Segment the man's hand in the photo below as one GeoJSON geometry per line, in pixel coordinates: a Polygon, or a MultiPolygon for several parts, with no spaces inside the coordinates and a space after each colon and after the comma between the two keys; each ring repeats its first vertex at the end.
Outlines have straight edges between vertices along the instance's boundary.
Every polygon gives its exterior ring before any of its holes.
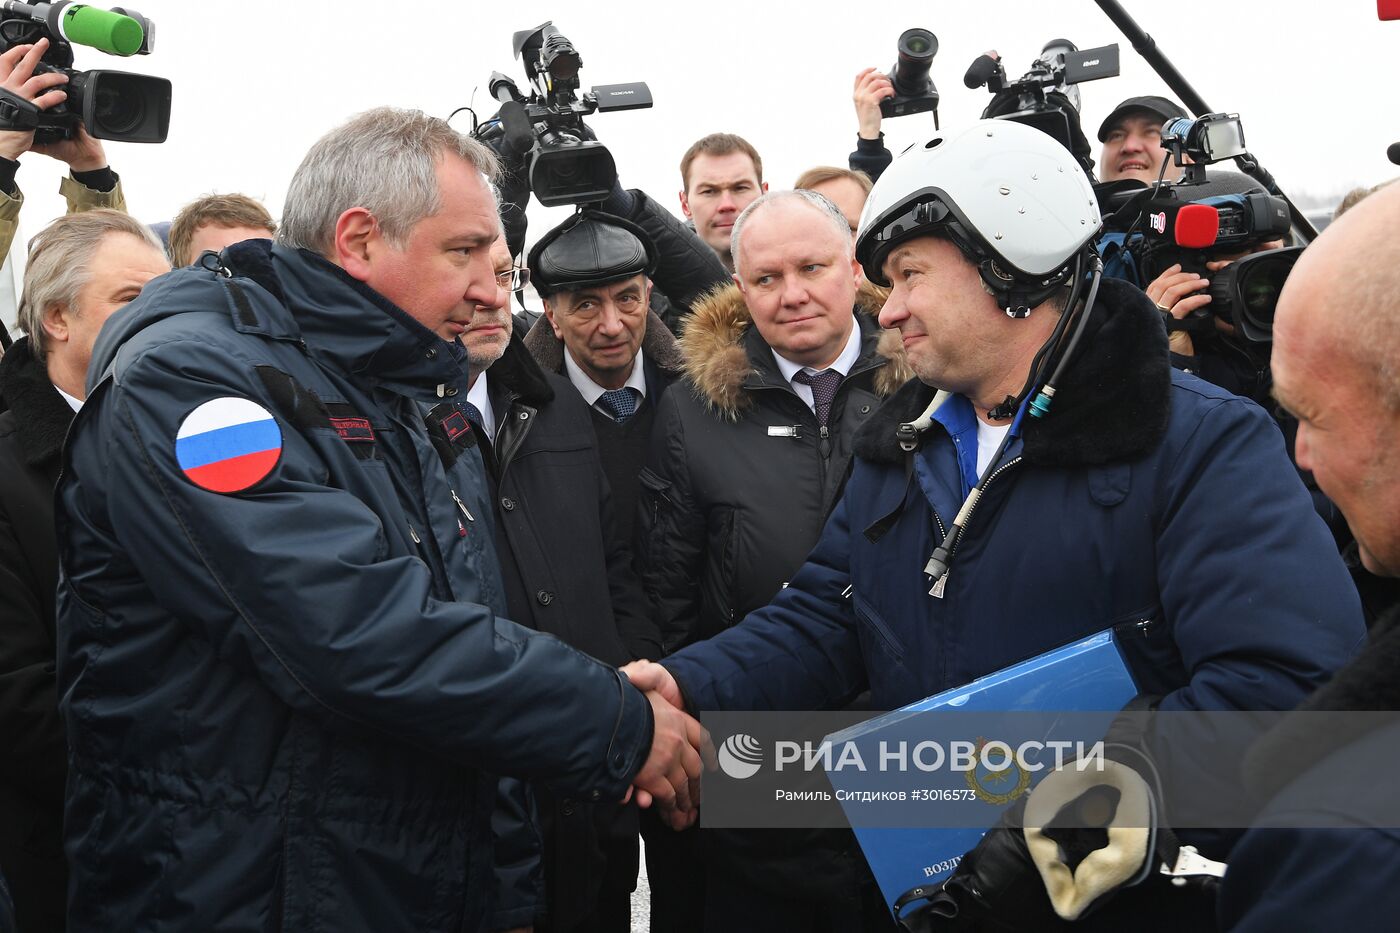
{"type": "Polygon", "coordinates": [[[662,665],[646,660],[639,660],[630,663],[621,668],[622,672],[636,688],[646,693],[657,692],[677,709],[684,711],[684,701],[678,684],[669,671],[662,665]]]}
{"type": "Polygon", "coordinates": [[[652,749],[641,769],[634,778],[638,806],[657,805],[672,828],[681,830],[694,822],[700,799],[700,778],[704,768],[699,750],[707,741],[698,722],[672,705],[658,692],[652,691],[645,694],[652,707],[654,728],[652,749]]]}
{"type": "Polygon", "coordinates": [[[625,665],[622,669],[633,685],[644,692],[653,707],[655,725],[653,754],[634,781],[635,795],[639,806],[646,807],[658,804],[667,822],[676,830],[684,829],[695,821],[699,800],[699,780],[703,765],[713,770],[717,766],[713,748],[708,735],[698,722],[684,712],[684,701],[678,684],[668,670],[661,665],[642,660],[625,665]],[[684,741],[679,750],[681,771],[671,770],[670,775],[679,778],[684,774],[685,794],[670,779],[660,783],[644,783],[643,778],[657,753],[657,742],[662,734],[663,724],[669,729],[676,721],[684,729],[684,741]],[[687,799],[692,803],[688,808],[681,803],[687,799]]]}
{"type": "MultiPolygon", "coordinates": [[[[1145,290],[1147,294],[1161,311],[1171,314],[1178,321],[1183,320],[1192,312],[1209,304],[1212,300],[1209,294],[1198,294],[1201,290],[1209,287],[1210,281],[1195,273],[1182,271],[1180,264],[1174,264],[1162,272],[1145,290]]],[[[1189,356],[1194,355],[1194,348],[1190,334],[1179,330],[1169,333],[1169,347],[1172,353],[1189,356]]],[[[1212,263],[1208,265],[1212,269],[1219,264],[1212,263]]]]}
{"type": "Polygon", "coordinates": [[[31,150],[51,157],[67,164],[73,172],[87,172],[108,167],[108,161],[100,141],[91,137],[80,122],[71,138],[45,144],[38,144],[31,146],[31,150]]]}
{"type": "MultiPolygon", "coordinates": [[[[42,110],[66,101],[67,93],[57,86],[67,83],[68,77],[62,73],[52,72],[35,75],[34,70],[49,47],[48,39],[41,39],[32,45],[16,45],[0,56],[0,86],[20,97],[33,103],[42,110]]],[[[32,147],[34,134],[32,130],[0,130],[0,155],[13,161],[32,147]]]]}
{"type": "Polygon", "coordinates": [[[879,139],[882,116],[879,102],[896,94],[889,77],[874,67],[864,69],[856,75],[853,98],[858,121],[858,135],[862,138],[872,140],[879,139]]]}

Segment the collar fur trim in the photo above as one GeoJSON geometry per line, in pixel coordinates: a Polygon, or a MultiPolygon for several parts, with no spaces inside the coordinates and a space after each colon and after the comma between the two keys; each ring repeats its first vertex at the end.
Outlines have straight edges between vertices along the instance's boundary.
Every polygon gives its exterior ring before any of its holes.
{"type": "MultiPolygon", "coordinates": [[[[1165,332],[1158,313],[1144,293],[1125,282],[1106,278],[1101,284],[1096,306],[1077,359],[1070,367],[1055,396],[1053,409],[1046,419],[1026,418],[1023,430],[1025,460],[1045,466],[1085,466],[1134,459],[1152,450],[1164,436],[1169,416],[1171,371],[1165,332]]],[[[936,390],[916,380],[905,386],[871,416],[856,437],[856,454],[870,461],[895,464],[902,463],[905,455],[895,435],[899,425],[916,419],[933,399],[936,390]]]]}
{"type": "MultiPolygon", "coordinates": [[[[699,396],[712,411],[732,420],[753,403],[746,386],[756,373],[756,361],[752,359],[745,338],[752,322],[751,314],[737,285],[730,284],[713,290],[695,303],[693,312],[686,320],[680,344],[685,360],[684,372],[699,396]]],[[[905,359],[902,344],[897,331],[879,331],[872,350],[868,343],[875,329],[867,325],[861,329],[867,332],[861,359],[862,365],[875,356],[881,364],[874,378],[874,390],[882,399],[891,396],[913,375],[905,359]]],[[[874,323],[887,295],[886,291],[865,281],[858,292],[855,310],[874,323]]]]}

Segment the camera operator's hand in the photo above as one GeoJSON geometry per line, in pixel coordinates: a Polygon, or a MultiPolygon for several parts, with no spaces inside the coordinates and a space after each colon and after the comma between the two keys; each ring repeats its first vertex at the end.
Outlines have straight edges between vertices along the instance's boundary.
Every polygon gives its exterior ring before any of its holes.
{"type": "Polygon", "coordinates": [[[858,120],[858,136],[871,141],[880,137],[882,115],[879,102],[896,94],[889,76],[872,67],[864,69],[856,75],[853,99],[858,120]]]}
{"type": "Polygon", "coordinates": [[[36,144],[31,146],[31,150],[51,157],[67,164],[73,172],[89,172],[108,167],[108,161],[101,142],[90,135],[82,125],[78,124],[72,137],[47,144],[36,144]]]}
{"type": "MultiPolygon", "coordinates": [[[[1210,295],[1198,293],[1209,286],[1210,280],[1195,273],[1182,271],[1180,264],[1174,264],[1162,272],[1145,290],[1159,310],[1169,314],[1178,321],[1183,320],[1196,309],[1204,307],[1212,301],[1210,295]]],[[[1169,348],[1171,352],[1191,357],[1195,353],[1190,334],[1178,330],[1169,333],[1169,348]]],[[[1207,267],[1214,269],[1217,264],[1211,263],[1207,267]]]]}
{"type": "MultiPolygon", "coordinates": [[[[67,76],[61,73],[51,72],[35,75],[34,70],[49,47],[48,39],[41,39],[32,45],[17,45],[0,55],[0,86],[16,95],[34,103],[41,110],[62,103],[68,95],[59,86],[68,82],[67,76]]],[[[0,130],[0,156],[15,161],[33,146],[33,130],[0,130]]]]}

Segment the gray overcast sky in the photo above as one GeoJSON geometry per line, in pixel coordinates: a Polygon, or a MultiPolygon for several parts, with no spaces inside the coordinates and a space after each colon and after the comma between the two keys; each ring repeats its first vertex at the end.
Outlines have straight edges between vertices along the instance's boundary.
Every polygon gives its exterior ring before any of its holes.
{"type": "MultiPolygon", "coordinates": [[[[126,60],[79,48],[77,65],[161,74],[174,82],[173,119],[168,143],[157,146],[108,144],[110,162],[122,176],[131,212],[149,222],[168,218],[184,203],[205,191],[242,191],[264,199],[277,216],[288,180],[310,143],[350,114],[381,104],[417,107],[442,116],[473,99],[484,117],[493,110],[484,83],[494,69],[525,80],[511,53],[511,33],[552,18],[582,53],[584,86],[645,80],[655,96],[655,109],[595,116],[588,122],[614,153],[625,185],[643,188],[678,213],[679,156],[691,141],[711,131],[735,131],[757,145],[771,186],[786,188],[803,169],[819,163],[843,164],[856,136],[850,84],[860,67],[892,65],[898,33],[913,25],[931,29],[941,41],[933,66],[945,129],[976,118],[990,95],[962,87],[963,71],[982,50],[997,48],[1013,77],[1023,73],[1046,40],[1065,36],[1084,48],[1119,42],[1123,76],[1083,85],[1084,123],[1090,135],[1118,99],[1167,90],[1091,0],[884,3],[700,0],[694,4],[496,2],[492,3],[220,0],[134,0],[158,25],[155,54],[126,60]]],[[[1400,23],[1380,23],[1371,0],[1304,4],[1301,0],[1162,4],[1128,0],[1125,5],[1212,107],[1241,113],[1249,145],[1289,192],[1333,193],[1400,173],[1386,161],[1385,148],[1400,138],[1392,92],[1400,23]]],[[[18,177],[26,196],[23,236],[64,210],[56,193],[60,166],[30,154],[18,177]]],[[[886,121],[887,142],[897,150],[933,130],[927,114],[886,121]]],[[[532,207],[531,238],[568,209],[545,210],[532,207]]],[[[471,128],[465,113],[453,125],[471,128]]]]}

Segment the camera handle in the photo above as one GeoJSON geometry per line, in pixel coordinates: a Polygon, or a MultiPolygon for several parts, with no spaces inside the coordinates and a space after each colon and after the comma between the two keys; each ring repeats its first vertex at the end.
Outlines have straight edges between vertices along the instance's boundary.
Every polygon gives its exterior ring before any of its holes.
{"type": "MultiPolygon", "coordinates": [[[[1155,40],[1138,25],[1117,0],[1094,0],[1098,5],[1173,92],[1192,113],[1197,116],[1215,112],[1157,46],[1155,40]]],[[[1317,237],[1318,232],[1302,212],[1278,186],[1273,176],[1263,168],[1253,155],[1247,152],[1234,159],[1241,171],[1258,181],[1269,193],[1281,198],[1287,203],[1291,216],[1294,234],[1306,244],[1317,237]]]]}
{"type": "Polygon", "coordinates": [[[33,102],[22,97],[7,89],[0,87],[0,130],[35,130],[39,124],[39,117],[42,112],[33,102]]]}

